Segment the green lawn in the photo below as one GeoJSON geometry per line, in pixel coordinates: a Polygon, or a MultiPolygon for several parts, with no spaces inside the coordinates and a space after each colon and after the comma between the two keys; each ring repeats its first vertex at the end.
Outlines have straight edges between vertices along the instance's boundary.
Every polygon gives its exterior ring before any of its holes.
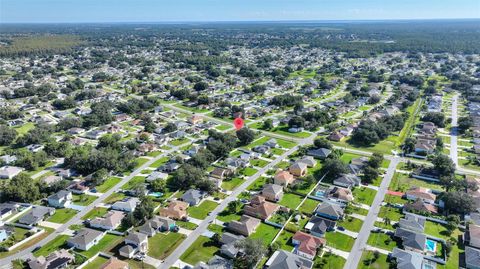
{"type": "Polygon", "coordinates": [[[51,253],[59,249],[63,246],[64,246],[66,242],[70,237],[69,235],[59,235],[54,239],[43,246],[38,250],[33,253],[35,257],[43,256],[45,257],[49,255],[51,253]]]}
{"type": "Polygon", "coordinates": [[[125,194],[117,192],[116,192],[114,193],[113,193],[103,201],[104,203],[111,204],[116,203],[114,202],[122,200],[127,197],[126,196],[125,194]]]}
{"type": "Polygon", "coordinates": [[[180,257],[181,260],[192,265],[196,265],[199,261],[207,262],[210,260],[219,249],[219,248],[213,241],[206,237],[200,236],[180,257]]]}
{"type": "Polygon", "coordinates": [[[311,134],[311,133],[304,131],[296,133],[292,133],[288,132],[288,126],[283,126],[285,127],[277,127],[272,130],[272,132],[277,134],[294,137],[299,138],[308,138],[311,134]]]}
{"type": "Polygon", "coordinates": [[[225,227],[217,224],[209,224],[208,229],[208,230],[220,235],[223,234],[225,227]]]}
{"type": "Polygon", "coordinates": [[[264,144],[266,142],[272,138],[265,136],[263,136],[255,140],[246,146],[246,148],[250,149],[257,146],[264,144]]]}
{"type": "Polygon", "coordinates": [[[235,177],[233,178],[228,180],[224,180],[222,183],[221,187],[224,189],[228,190],[232,190],[236,188],[238,186],[244,182],[243,178],[235,177]]]}
{"type": "Polygon", "coordinates": [[[276,242],[280,242],[281,244],[281,248],[290,252],[292,251],[294,247],[292,244],[291,238],[292,238],[294,234],[288,231],[284,230],[277,239],[276,242]]]}
{"type": "Polygon", "coordinates": [[[254,191],[258,191],[262,190],[263,186],[267,183],[268,179],[269,178],[264,177],[260,177],[254,181],[247,189],[248,190],[254,191]]]}
{"type": "Polygon", "coordinates": [[[343,257],[335,255],[335,254],[325,251],[325,252],[322,257],[318,256],[317,256],[314,261],[314,268],[321,268],[330,269],[339,268],[343,268],[346,261],[343,257]]]}
{"type": "Polygon", "coordinates": [[[73,197],[72,202],[77,205],[84,206],[86,206],[90,204],[98,198],[98,197],[90,195],[83,194],[81,195],[73,194],[73,197]]]}
{"type": "Polygon", "coordinates": [[[372,204],[376,194],[376,191],[372,189],[364,187],[356,187],[352,192],[355,199],[354,201],[357,202],[364,204],[370,205],[372,204]]]}
{"type": "Polygon", "coordinates": [[[271,148],[271,153],[278,156],[283,155],[281,154],[285,153],[285,150],[278,148],[273,148],[272,150],[271,148]]]}
{"type": "Polygon", "coordinates": [[[111,234],[106,234],[100,241],[97,245],[95,245],[88,250],[86,251],[77,251],[81,254],[89,258],[93,257],[95,254],[101,251],[106,252],[110,250],[120,243],[123,239],[123,237],[111,234]]]}
{"type": "Polygon", "coordinates": [[[152,237],[148,239],[149,243],[149,247],[148,252],[149,256],[159,259],[163,259],[175,250],[178,246],[187,236],[183,234],[171,232],[167,234],[159,233],[152,237]]]}
{"type": "Polygon", "coordinates": [[[95,269],[102,268],[100,267],[108,261],[108,259],[101,256],[98,256],[94,259],[84,267],[82,268],[89,269],[95,269]]]}
{"type": "Polygon", "coordinates": [[[430,189],[438,190],[442,191],[444,188],[440,185],[433,182],[430,182],[410,177],[409,175],[396,172],[398,173],[395,173],[391,183],[390,184],[389,189],[395,191],[405,192],[413,186],[429,188],[430,189]]]}
{"type": "Polygon", "coordinates": [[[299,209],[300,212],[308,214],[312,214],[312,213],[316,208],[320,202],[312,199],[306,199],[304,203],[303,203],[299,209]]]}
{"type": "Polygon", "coordinates": [[[448,239],[449,236],[448,236],[446,227],[444,225],[430,221],[427,220],[425,223],[425,231],[424,229],[425,234],[433,236],[439,238],[446,239],[444,240],[448,239]]]}
{"type": "Polygon", "coordinates": [[[138,184],[145,183],[145,178],[147,177],[139,176],[135,176],[126,183],[121,187],[124,190],[130,190],[138,184]]]}
{"type": "Polygon", "coordinates": [[[247,167],[245,168],[241,170],[240,169],[240,173],[248,177],[249,176],[253,176],[256,172],[257,174],[257,170],[253,168],[249,167],[247,167]]]}
{"type": "Polygon", "coordinates": [[[400,209],[386,206],[382,206],[378,215],[378,217],[383,218],[388,218],[392,221],[399,221],[403,216],[403,215],[400,209]]]}
{"type": "Polygon", "coordinates": [[[95,188],[98,192],[103,193],[107,191],[113,187],[121,181],[121,178],[115,177],[111,177],[106,180],[100,185],[95,188]]]}
{"type": "Polygon", "coordinates": [[[186,143],[190,141],[188,138],[183,138],[181,139],[176,139],[170,142],[170,144],[174,146],[178,146],[186,143]]]}
{"type": "Polygon", "coordinates": [[[339,226],[343,226],[346,229],[350,231],[357,232],[359,232],[363,224],[363,221],[359,219],[349,216],[347,217],[346,217],[341,221],[337,222],[338,227],[339,226]]]}
{"type": "Polygon", "coordinates": [[[67,208],[59,208],[61,209],[56,209],[54,215],[53,215],[47,219],[47,221],[57,223],[65,223],[72,218],[79,212],[75,210],[67,208]]]}
{"type": "Polygon", "coordinates": [[[168,162],[170,159],[171,158],[164,156],[166,157],[163,157],[157,160],[150,165],[150,167],[157,168],[168,162]]]}
{"type": "Polygon", "coordinates": [[[241,216],[241,209],[237,210],[239,211],[235,213],[229,213],[226,208],[225,210],[219,213],[217,217],[217,219],[223,222],[229,222],[235,220],[240,220],[241,216]]]}
{"type": "Polygon", "coordinates": [[[371,246],[391,251],[393,250],[393,248],[397,246],[395,241],[388,235],[384,233],[371,233],[367,241],[367,244],[371,246]]]}
{"type": "Polygon", "coordinates": [[[151,159],[143,158],[138,158],[134,161],[136,162],[135,165],[134,169],[132,170],[134,170],[140,167],[150,160],[151,159]]]}
{"type": "Polygon", "coordinates": [[[325,236],[325,238],[327,241],[327,245],[337,249],[349,252],[353,246],[355,239],[347,235],[337,232],[327,232],[325,236]]]}
{"type": "Polygon", "coordinates": [[[201,219],[202,220],[206,218],[210,212],[214,210],[218,205],[218,203],[208,200],[206,200],[196,206],[190,207],[187,210],[189,216],[197,219],[201,219]]]}
{"type": "Polygon", "coordinates": [[[264,167],[267,165],[268,165],[269,162],[262,159],[254,159],[250,161],[250,164],[254,166],[263,168],[264,167]]]}
{"type": "Polygon", "coordinates": [[[199,226],[195,224],[196,223],[181,221],[176,221],[176,225],[182,228],[189,230],[194,230],[199,226]]]}
{"type": "Polygon", "coordinates": [[[82,220],[90,219],[94,219],[96,217],[101,217],[105,215],[108,210],[107,208],[101,207],[97,207],[93,209],[92,210],[82,217],[82,220]]]}
{"type": "Polygon", "coordinates": [[[279,139],[277,138],[276,140],[279,146],[283,148],[288,148],[288,149],[292,148],[297,145],[295,142],[289,141],[283,139],[279,139]]]}
{"type": "Polygon", "coordinates": [[[352,153],[344,152],[340,158],[340,160],[347,164],[349,164],[350,163],[352,159],[354,159],[362,157],[362,155],[360,155],[352,153]]]}
{"type": "Polygon", "coordinates": [[[389,267],[389,263],[387,260],[387,255],[381,254],[380,254],[378,259],[376,260],[374,259],[374,255],[372,251],[364,251],[358,267],[358,269],[387,269],[391,267],[389,267]]]}
{"type": "Polygon", "coordinates": [[[261,239],[267,247],[270,243],[271,243],[276,235],[279,231],[279,229],[275,227],[268,225],[264,223],[261,223],[257,228],[255,232],[250,237],[250,238],[255,239],[261,239]]]}
{"type": "Polygon", "coordinates": [[[300,204],[303,198],[303,197],[300,196],[292,193],[285,193],[283,197],[279,203],[280,204],[289,208],[293,210],[300,204]]]}
{"type": "Polygon", "coordinates": [[[215,128],[218,130],[223,131],[228,129],[232,127],[230,126],[229,126],[221,124],[221,125],[216,126],[215,128]]]}

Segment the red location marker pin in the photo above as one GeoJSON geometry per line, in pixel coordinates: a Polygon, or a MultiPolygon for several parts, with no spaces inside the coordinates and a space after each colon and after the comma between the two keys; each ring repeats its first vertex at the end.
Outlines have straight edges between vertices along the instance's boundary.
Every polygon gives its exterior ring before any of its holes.
{"type": "Polygon", "coordinates": [[[241,130],[239,129],[243,128],[244,124],[244,120],[240,117],[236,118],[235,118],[233,122],[236,129],[237,130],[241,130]]]}

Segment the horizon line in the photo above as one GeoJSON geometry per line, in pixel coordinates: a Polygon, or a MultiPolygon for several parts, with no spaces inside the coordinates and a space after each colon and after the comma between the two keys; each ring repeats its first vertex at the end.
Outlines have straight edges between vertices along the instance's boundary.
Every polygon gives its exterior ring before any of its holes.
{"type": "Polygon", "coordinates": [[[240,20],[195,20],[191,21],[183,20],[151,21],[74,21],[70,22],[66,21],[60,22],[20,22],[0,22],[0,25],[5,24],[13,25],[14,24],[181,24],[204,23],[202,24],[215,23],[337,23],[341,22],[345,23],[376,22],[396,22],[419,21],[451,21],[480,20],[480,17],[475,18],[471,17],[465,17],[463,18],[416,18],[394,19],[337,19],[315,20],[240,20]]]}

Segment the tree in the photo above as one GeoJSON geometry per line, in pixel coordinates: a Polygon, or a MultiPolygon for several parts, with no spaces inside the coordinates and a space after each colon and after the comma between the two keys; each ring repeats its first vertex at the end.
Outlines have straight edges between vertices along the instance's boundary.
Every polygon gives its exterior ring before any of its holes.
{"type": "Polygon", "coordinates": [[[462,214],[467,214],[474,211],[476,209],[475,202],[472,196],[467,193],[460,191],[455,191],[451,192],[444,192],[441,199],[444,201],[445,207],[446,212],[452,212],[462,214]]]}
{"type": "Polygon", "coordinates": [[[8,146],[13,143],[17,135],[17,131],[16,130],[5,125],[0,125],[0,146],[8,146]]]}
{"type": "Polygon", "coordinates": [[[167,126],[166,124],[164,128],[163,126],[162,132],[165,133],[169,133],[173,132],[177,130],[177,125],[174,124],[176,123],[170,122],[168,124],[167,122],[167,126]]]}
{"type": "Polygon", "coordinates": [[[154,214],[155,205],[153,202],[152,198],[148,196],[141,196],[139,205],[134,209],[136,210],[132,213],[136,219],[137,220],[144,221],[152,218],[154,214]]]}
{"type": "Polygon", "coordinates": [[[446,221],[447,219],[447,223],[446,226],[448,234],[451,235],[456,228],[457,228],[460,223],[460,217],[457,215],[448,215],[446,221]]]}
{"type": "Polygon", "coordinates": [[[453,161],[447,155],[443,154],[437,154],[432,160],[432,165],[433,163],[434,167],[440,174],[445,175],[449,175],[454,173],[455,171],[455,165],[453,161]]]}
{"type": "Polygon", "coordinates": [[[109,174],[107,169],[103,168],[101,168],[93,173],[91,177],[91,181],[94,186],[98,186],[102,184],[106,179],[108,175],[109,174]]]}
{"type": "Polygon", "coordinates": [[[207,89],[208,88],[208,84],[206,82],[200,81],[202,82],[197,82],[194,86],[193,88],[197,91],[203,91],[207,89]]]}
{"type": "Polygon", "coordinates": [[[137,221],[134,216],[132,212],[130,212],[122,219],[121,224],[121,225],[123,229],[127,229],[133,226],[137,225],[137,221]]]}
{"type": "Polygon", "coordinates": [[[273,125],[273,120],[271,119],[266,119],[263,124],[263,129],[268,130],[270,130],[275,127],[273,125]]]}
{"type": "Polygon", "coordinates": [[[173,175],[168,181],[167,184],[175,189],[185,190],[190,188],[190,187],[194,186],[199,182],[204,179],[205,175],[203,170],[192,165],[187,163],[181,166],[173,175]]]}
{"type": "Polygon", "coordinates": [[[464,132],[470,128],[473,124],[471,117],[467,116],[463,117],[460,117],[458,120],[458,125],[459,131],[463,133],[464,132]]]}
{"type": "Polygon", "coordinates": [[[237,137],[239,140],[241,145],[247,145],[253,141],[255,137],[255,133],[250,129],[248,127],[244,127],[237,131],[236,132],[237,137]]]}
{"type": "Polygon", "coordinates": [[[441,128],[445,127],[445,116],[443,113],[437,112],[428,112],[422,117],[422,121],[432,122],[433,123],[437,126],[441,128]]]}
{"type": "Polygon", "coordinates": [[[153,191],[158,192],[165,192],[167,185],[165,180],[161,179],[156,179],[150,183],[150,186],[153,191]]]}
{"type": "Polygon", "coordinates": [[[372,183],[377,177],[378,179],[379,174],[378,170],[370,166],[366,166],[364,169],[363,174],[363,180],[367,183],[372,183]]]}
{"type": "Polygon", "coordinates": [[[322,137],[318,138],[317,137],[314,141],[314,146],[317,148],[321,148],[332,149],[333,147],[331,143],[326,139],[322,137]]]}
{"type": "Polygon", "coordinates": [[[302,117],[298,116],[294,116],[289,120],[288,125],[290,127],[300,128],[304,127],[305,123],[305,119],[302,117]]]}
{"type": "Polygon", "coordinates": [[[249,269],[253,268],[262,257],[266,254],[267,250],[263,243],[264,242],[260,239],[243,238],[245,239],[240,240],[235,243],[235,246],[245,254],[234,259],[234,268],[243,269],[249,269]]]}
{"type": "Polygon", "coordinates": [[[409,153],[414,151],[415,149],[416,142],[415,138],[407,137],[409,138],[406,138],[404,143],[403,148],[404,153],[409,153]]]}
{"type": "Polygon", "coordinates": [[[228,212],[234,214],[232,213],[236,213],[238,211],[242,204],[239,200],[235,200],[230,202],[229,202],[227,206],[227,208],[228,212]]]}
{"type": "Polygon", "coordinates": [[[39,187],[31,177],[24,173],[20,173],[20,174],[12,178],[3,188],[3,193],[2,198],[4,201],[8,201],[23,202],[30,203],[39,199],[40,195],[39,187]]]}
{"type": "Polygon", "coordinates": [[[328,173],[328,177],[333,178],[335,178],[344,173],[348,173],[347,167],[341,160],[337,159],[335,159],[327,158],[324,163],[322,167],[323,174],[328,173]]]}
{"type": "Polygon", "coordinates": [[[373,153],[368,162],[368,165],[371,167],[376,169],[379,168],[382,163],[384,159],[384,158],[383,154],[375,152],[376,153],[373,153]]]}

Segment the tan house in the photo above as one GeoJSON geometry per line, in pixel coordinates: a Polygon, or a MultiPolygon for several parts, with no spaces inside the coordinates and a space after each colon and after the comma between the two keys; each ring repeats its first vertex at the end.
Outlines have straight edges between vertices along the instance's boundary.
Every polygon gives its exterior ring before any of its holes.
{"type": "Polygon", "coordinates": [[[248,215],[265,220],[271,217],[275,212],[279,210],[280,206],[274,203],[273,203],[266,201],[265,197],[259,196],[255,196],[250,200],[250,204],[245,205],[243,212],[248,215]]]}
{"type": "Polygon", "coordinates": [[[128,269],[130,268],[128,263],[117,259],[117,258],[112,257],[104,264],[99,268],[104,269],[128,269]]]}
{"type": "Polygon", "coordinates": [[[277,202],[281,200],[283,196],[284,192],[283,193],[283,188],[281,185],[273,184],[266,184],[263,188],[261,193],[266,199],[270,201],[277,202]]]}
{"type": "Polygon", "coordinates": [[[203,118],[199,115],[195,115],[191,116],[188,120],[189,123],[194,124],[194,125],[202,122],[203,120],[203,118]]]}
{"type": "Polygon", "coordinates": [[[436,195],[432,193],[429,189],[421,187],[415,187],[415,186],[411,188],[405,193],[407,199],[415,201],[419,199],[426,203],[433,204],[434,204],[436,199],[436,195]]]}
{"type": "Polygon", "coordinates": [[[280,185],[286,187],[290,184],[292,184],[295,180],[295,178],[290,172],[286,171],[278,171],[274,177],[274,183],[278,185],[280,185]]]}
{"type": "Polygon", "coordinates": [[[289,172],[293,175],[297,177],[302,177],[306,175],[307,173],[307,164],[302,162],[296,162],[289,167],[289,172]]]}
{"type": "Polygon", "coordinates": [[[167,217],[177,220],[179,220],[187,218],[188,214],[187,213],[187,209],[189,206],[189,204],[185,202],[179,201],[172,201],[169,205],[168,207],[160,209],[159,214],[160,216],[167,217]]]}
{"type": "Polygon", "coordinates": [[[261,221],[260,220],[246,215],[242,215],[241,219],[238,221],[232,221],[228,223],[228,229],[236,233],[238,233],[245,236],[249,236],[253,233],[255,232],[256,228],[260,225],[261,221]]]}
{"type": "Polygon", "coordinates": [[[352,193],[350,189],[335,186],[331,186],[327,191],[327,197],[331,199],[341,200],[342,201],[349,202],[353,201],[354,198],[352,193]]]}
{"type": "Polygon", "coordinates": [[[107,230],[113,230],[117,228],[121,223],[122,219],[124,218],[125,214],[124,212],[112,210],[105,214],[105,216],[100,218],[101,217],[96,217],[96,218],[90,221],[90,227],[102,229],[107,230]]]}

